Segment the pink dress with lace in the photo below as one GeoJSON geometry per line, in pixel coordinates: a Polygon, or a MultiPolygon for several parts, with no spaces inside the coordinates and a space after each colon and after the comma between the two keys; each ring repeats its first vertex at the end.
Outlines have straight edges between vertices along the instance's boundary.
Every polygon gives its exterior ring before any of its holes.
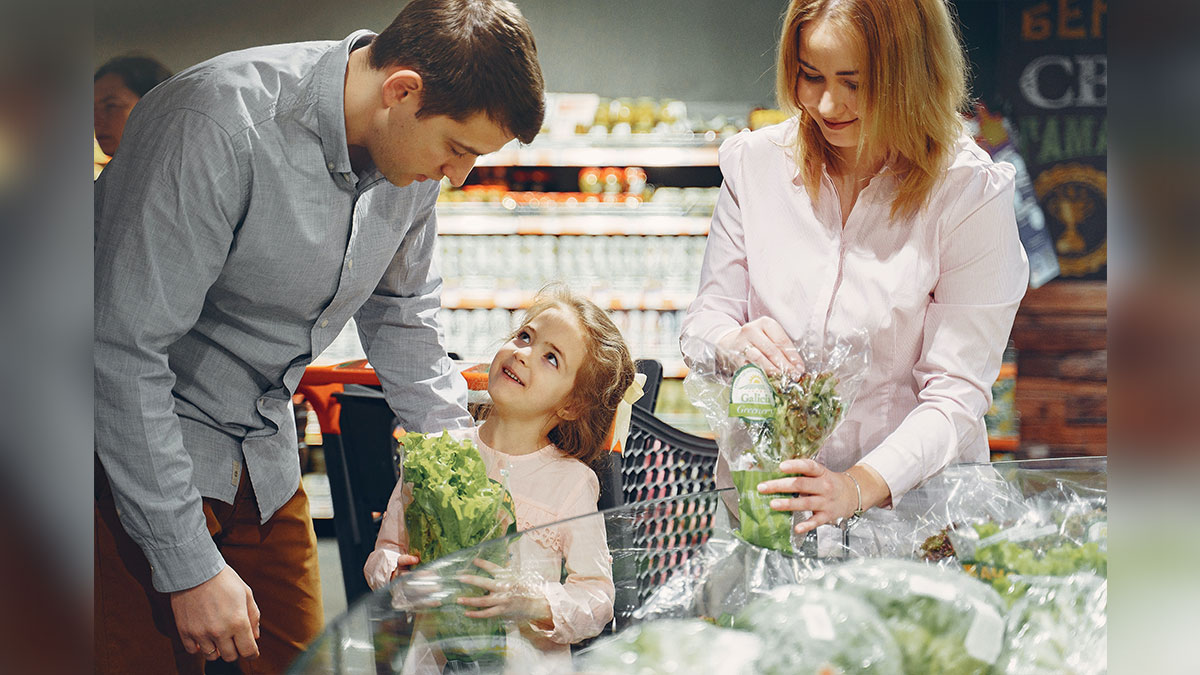
{"type": "MultiPolygon", "coordinates": [[[[450,431],[456,439],[468,438],[478,446],[489,477],[507,485],[515,503],[518,530],[525,533],[517,539],[513,558],[523,579],[541,579],[539,585],[549,604],[554,627],[544,630],[524,622],[520,627],[521,635],[542,652],[560,653],[569,659],[569,645],[598,634],[613,617],[614,586],[603,520],[598,517],[561,521],[597,511],[599,484],[596,474],[583,463],[566,455],[552,444],[528,455],[508,455],[483,444],[476,429],[450,431]],[[560,523],[551,527],[538,527],[552,523],[560,523]]],[[[375,590],[387,586],[397,565],[397,556],[408,553],[404,509],[411,501],[411,489],[401,480],[394,489],[374,549],[363,569],[369,585],[375,590]]]]}

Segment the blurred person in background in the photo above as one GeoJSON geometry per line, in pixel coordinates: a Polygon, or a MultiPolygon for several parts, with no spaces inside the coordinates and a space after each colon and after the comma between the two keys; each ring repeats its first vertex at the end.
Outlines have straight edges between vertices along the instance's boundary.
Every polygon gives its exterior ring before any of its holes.
{"type": "Polygon", "coordinates": [[[412,0],[381,34],[359,30],[341,40],[275,45],[230,52],[183,71],[147,94],[132,111],[117,153],[95,186],[95,654],[98,673],[202,673],[207,661],[224,660],[240,672],[281,673],[324,625],[315,537],[301,478],[291,399],[307,365],[333,341],[352,316],[391,407],[406,430],[429,432],[470,426],[465,387],[439,340],[440,278],[432,262],[437,230],[434,209],[442,176],[461,186],[479,156],[497,150],[515,137],[532,142],[544,117],[544,86],[531,29],[515,5],[505,0],[412,0]]]}
{"type": "Polygon", "coordinates": [[[93,26],[75,7],[51,0],[37,3],[7,3],[0,12],[0,254],[0,304],[7,319],[0,328],[0,381],[5,384],[0,397],[0,539],[5,545],[0,561],[0,673],[76,674],[92,672],[90,649],[64,649],[65,645],[87,645],[92,638],[92,565],[87,563],[86,549],[93,525],[86,519],[92,475],[86,456],[92,441],[91,394],[87,369],[91,327],[91,288],[88,280],[92,246],[89,223],[91,183],[71,179],[78,169],[79,137],[91,122],[86,113],[86,77],[94,68],[85,54],[93,26]],[[57,46],[47,50],[46,28],[52,25],[57,46]]]}
{"type": "Polygon", "coordinates": [[[173,74],[160,62],[148,56],[129,55],[114,58],[102,65],[94,74],[94,125],[95,137],[105,155],[112,157],[119,147],[125,125],[135,104],[153,88],[173,74]]]}
{"type": "MultiPolygon", "coordinates": [[[[820,460],[787,460],[778,468],[796,476],[763,482],[758,491],[778,494],[771,507],[777,510],[814,512],[797,530],[800,534],[878,506],[894,504],[909,490],[953,463],[989,460],[984,417],[1013,320],[1028,281],[1028,262],[1018,237],[1013,204],[1014,168],[993,162],[966,133],[960,113],[967,106],[966,63],[947,0],[792,0],[787,10],[777,59],[777,98],[794,116],[783,123],[730,138],[719,150],[723,184],[710,229],[698,296],[685,315],[681,341],[686,357],[693,337],[721,347],[738,360],[757,363],[770,372],[804,369],[792,343],[812,334],[825,338],[867,330],[871,349],[867,375],[846,417],[822,448],[820,460]]],[[[732,485],[729,466],[721,459],[716,470],[718,488],[732,485]]]]}

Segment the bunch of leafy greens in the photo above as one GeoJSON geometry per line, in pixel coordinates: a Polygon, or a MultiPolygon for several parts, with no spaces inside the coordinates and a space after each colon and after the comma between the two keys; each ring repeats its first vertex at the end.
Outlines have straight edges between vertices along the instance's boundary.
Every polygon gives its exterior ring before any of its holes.
{"type": "Polygon", "coordinates": [[[1022,597],[1028,588],[1026,577],[1066,577],[1079,572],[1088,572],[1107,577],[1107,554],[1100,541],[1083,541],[1068,533],[1073,532],[1070,522],[1060,523],[1057,530],[1030,536],[1028,527],[1019,524],[1006,529],[994,521],[975,523],[969,528],[959,528],[949,535],[954,544],[960,561],[968,572],[988,582],[1010,603],[1022,597]]]}
{"type": "Polygon", "coordinates": [[[1001,532],[999,526],[990,522],[975,525],[983,545],[976,549],[972,562],[982,563],[1023,575],[1048,576],[1065,576],[1078,571],[1092,571],[1104,577],[1107,573],[1107,554],[1100,547],[1099,542],[1079,542],[1057,534],[1053,534],[1024,541],[1015,541],[1003,539],[987,539],[1001,532]]]}
{"type": "MultiPolygon", "coordinates": [[[[399,439],[404,448],[403,479],[412,485],[412,502],[404,512],[410,550],[423,564],[494,539],[465,557],[461,566],[451,565],[457,571],[481,573],[469,563],[476,557],[504,566],[508,565],[506,540],[496,538],[516,533],[515,509],[511,494],[503,485],[489,478],[479,451],[470,440],[456,441],[446,432],[439,436],[410,433],[399,439]]],[[[422,632],[438,644],[446,659],[479,662],[495,661],[503,651],[505,645],[503,621],[499,618],[481,619],[465,617],[465,607],[453,602],[425,612],[418,618],[422,632]]],[[[444,578],[462,596],[478,596],[485,592],[478,587],[444,578]]]]}
{"type": "Polygon", "coordinates": [[[905,673],[935,673],[988,674],[1000,655],[1005,635],[1003,600],[991,587],[959,571],[913,561],[861,559],[815,571],[808,579],[827,588],[856,595],[874,607],[899,645],[905,673]]]}
{"type": "Polygon", "coordinates": [[[515,532],[515,510],[511,495],[504,486],[488,477],[481,455],[470,440],[456,441],[446,432],[439,436],[410,433],[400,439],[404,448],[403,471],[404,480],[412,484],[412,502],[405,513],[410,553],[418,556],[423,563],[432,561],[449,553],[515,532]]]}
{"type": "Polygon", "coordinates": [[[732,627],[752,632],[763,640],[764,649],[755,666],[756,672],[762,675],[779,675],[833,673],[867,673],[875,675],[901,675],[901,658],[898,646],[876,611],[862,600],[852,595],[812,586],[791,585],[777,588],[747,605],[732,622],[732,627]]]}
{"type": "Polygon", "coordinates": [[[786,375],[769,377],[768,381],[775,395],[773,413],[769,419],[749,423],[752,440],[751,454],[759,469],[770,471],[777,471],[779,463],[787,459],[815,457],[844,414],[843,402],[836,389],[837,380],[831,372],[805,373],[796,378],[786,375]]]}

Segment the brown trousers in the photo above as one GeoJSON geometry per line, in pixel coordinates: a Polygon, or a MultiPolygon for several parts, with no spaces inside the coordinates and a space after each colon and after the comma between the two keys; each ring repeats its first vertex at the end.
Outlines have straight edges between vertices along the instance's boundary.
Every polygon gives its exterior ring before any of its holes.
{"type": "MultiPolygon", "coordinates": [[[[322,630],[324,621],[315,535],[303,487],[263,525],[252,488],[244,470],[233,505],[209,498],[202,499],[208,528],[224,559],[250,588],[261,614],[258,658],[227,664],[221,661],[209,663],[207,673],[281,673],[322,630]]],[[[98,460],[96,464],[94,608],[96,673],[105,674],[179,673],[188,675],[205,673],[205,657],[186,653],[179,637],[168,595],[153,589],[148,561],[118,521],[109,483],[98,460]]]]}

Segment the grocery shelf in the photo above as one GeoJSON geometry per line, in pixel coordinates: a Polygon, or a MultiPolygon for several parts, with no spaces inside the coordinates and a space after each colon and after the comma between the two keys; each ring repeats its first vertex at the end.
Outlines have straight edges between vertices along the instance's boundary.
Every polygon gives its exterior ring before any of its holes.
{"type": "Polygon", "coordinates": [[[714,133],[693,135],[632,134],[615,138],[584,135],[572,138],[546,139],[538,138],[530,145],[521,145],[514,140],[496,152],[482,156],[476,162],[476,166],[636,166],[647,167],[718,166],[719,137],[714,133]]]}
{"type": "MultiPolygon", "coordinates": [[[[525,309],[530,306],[536,293],[528,290],[510,289],[480,288],[444,288],[442,292],[442,309],[525,309]]],[[[686,309],[695,296],[692,292],[646,292],[639,290],[624,293],[617,291],[589,294],[589,298],[598,305],[609,310],[628,311],[632,310],[669,311],[686,309]]]]}
{"type": "Polygon", "coordinates": [[[439,206],[438,231],[440,235],[658,235],[665,236],[688,235],[707,235],[711,219],[711,215],[682,215],[680,209],[672,209],[673,213],[644,207],[636,208],[619,207],[599,209],[577,209],[559,208],[554,211],[527,209],[523,212],[500,207],[465,209],[445,209],[439,206]]]}

